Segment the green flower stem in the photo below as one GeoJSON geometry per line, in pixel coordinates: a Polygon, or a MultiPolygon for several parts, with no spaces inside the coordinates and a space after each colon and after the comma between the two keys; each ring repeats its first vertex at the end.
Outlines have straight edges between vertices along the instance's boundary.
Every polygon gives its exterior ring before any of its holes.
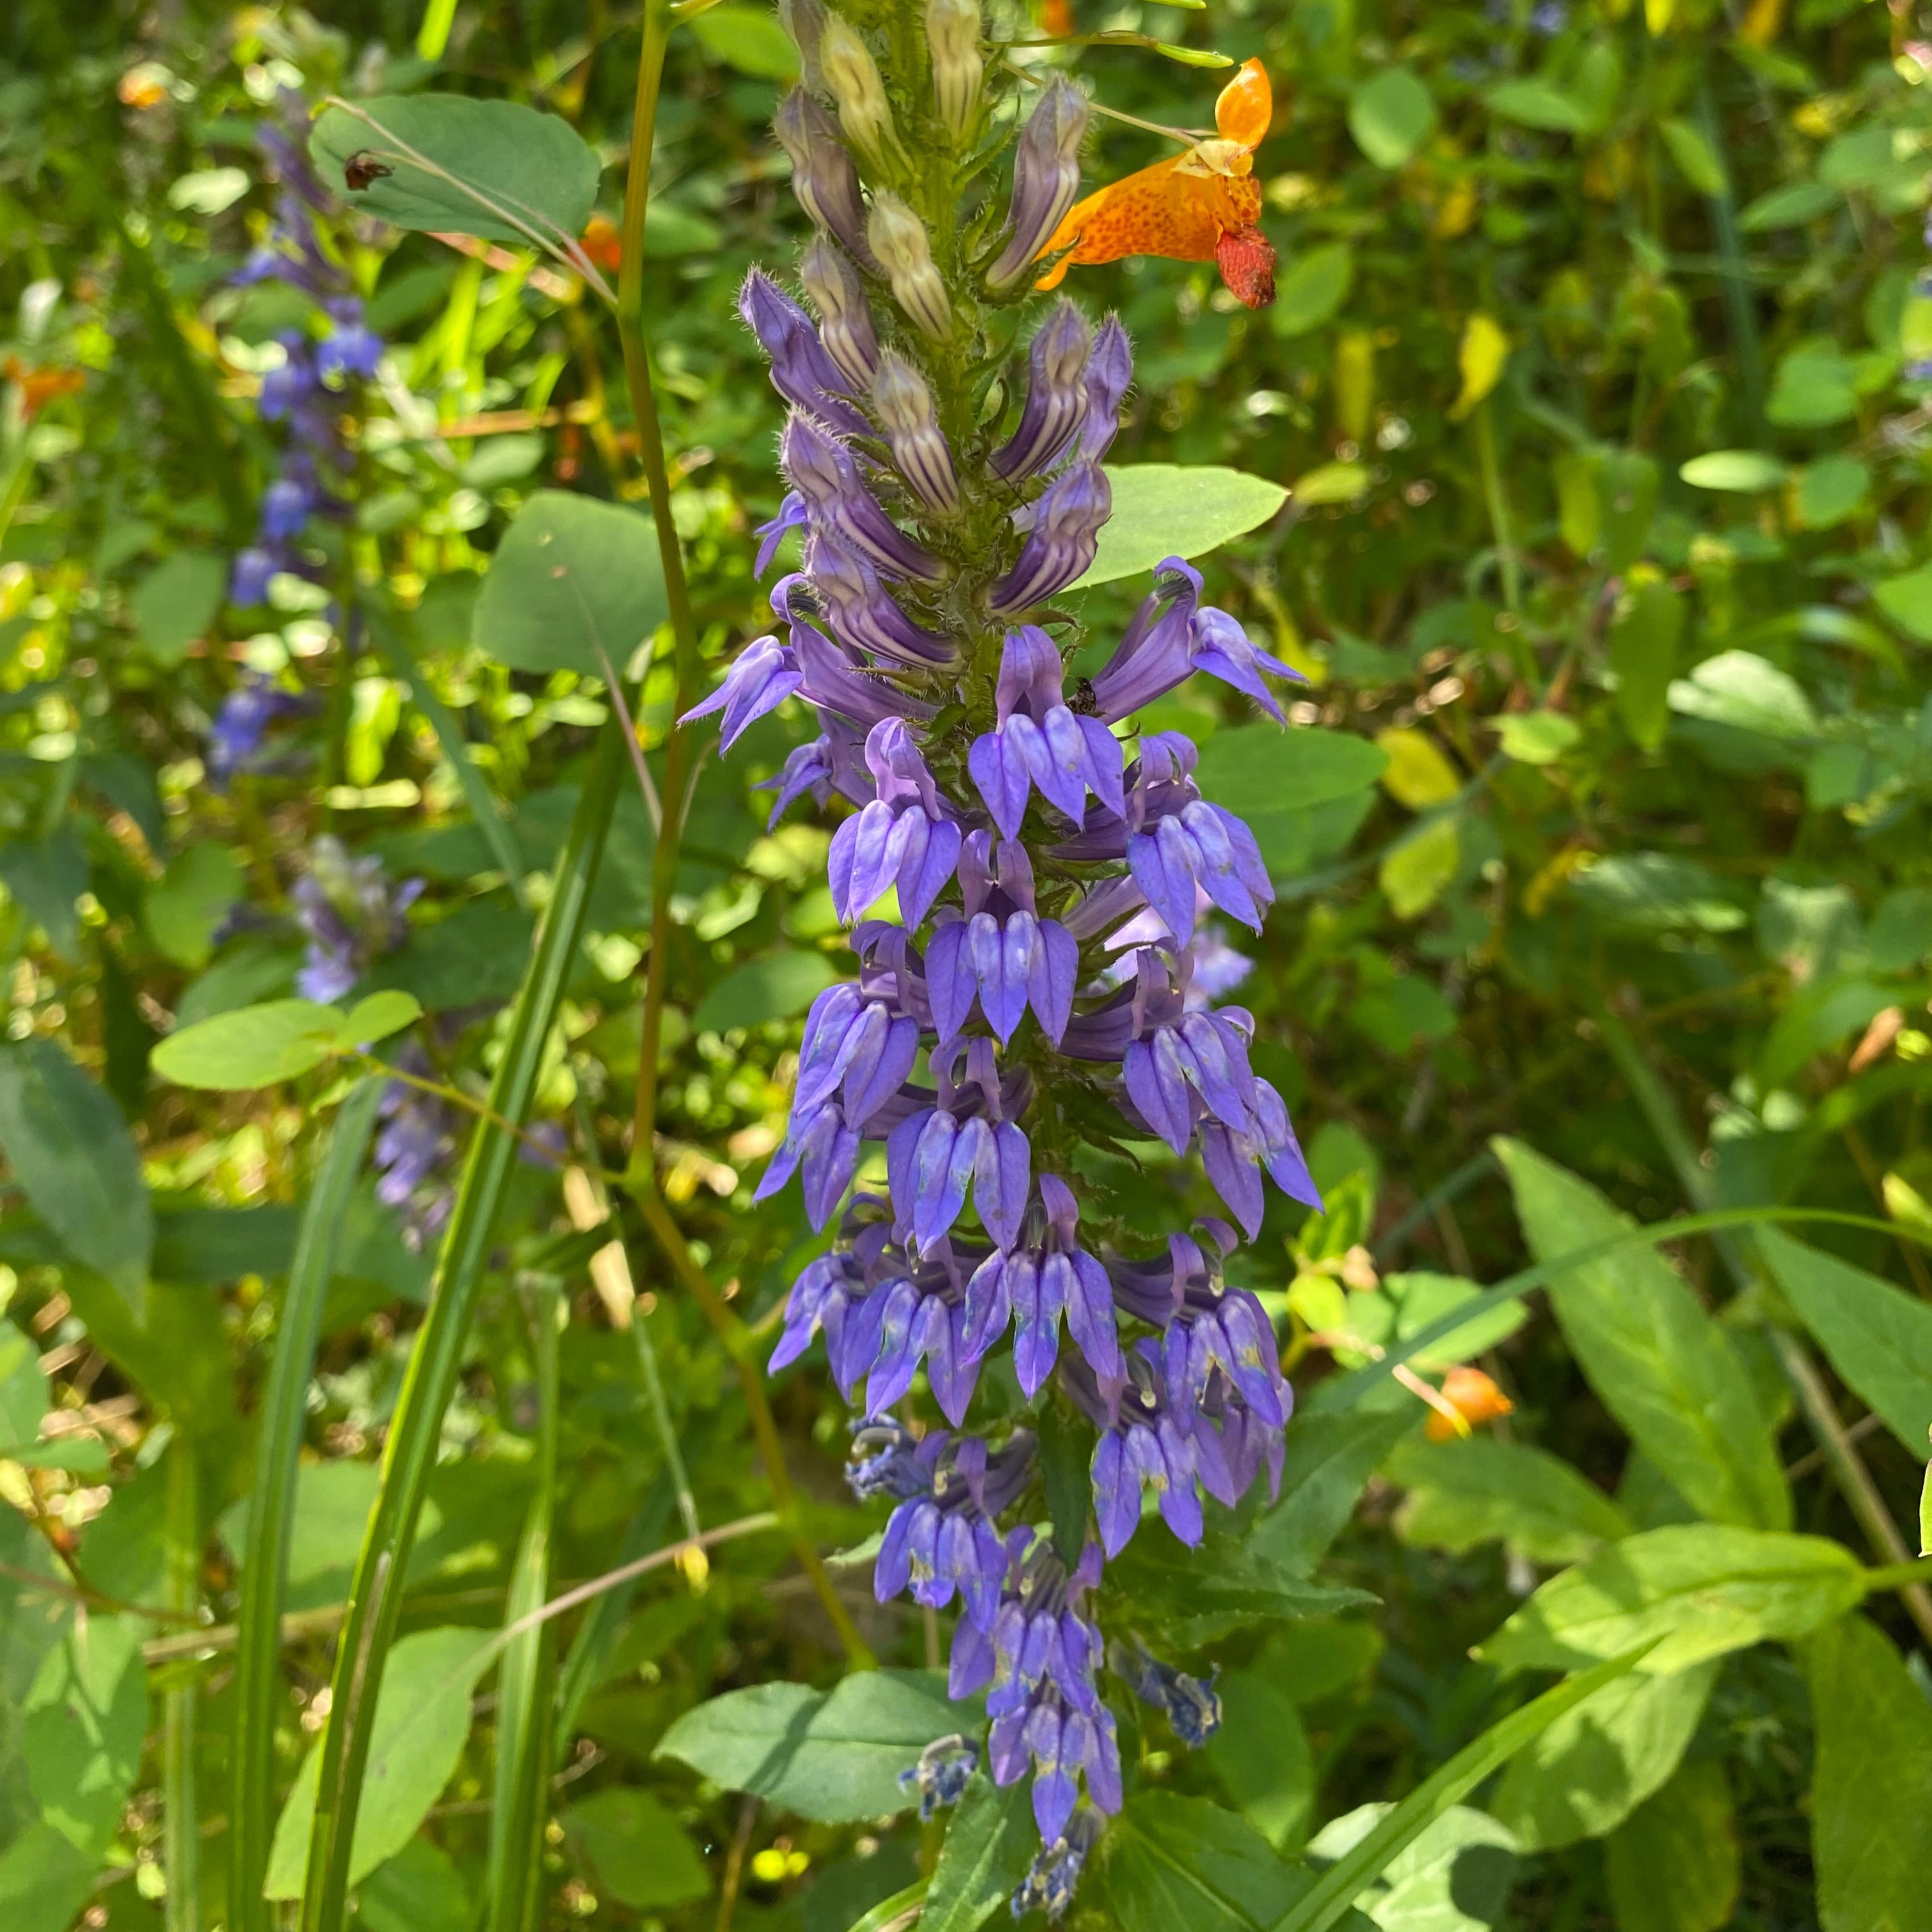
{"type": "MultiPolygon", "coordinates": [[[[166,1932],[197,1932],[200,1901],[200,1835],[195,1778],[195,1738],[198,1693],[193,1674],[183,1674],[165,1691],[163,1747],[164,1864],[166,1881],[164,1918],[166,1932]]],[[[201,1547],[198,1520],[198,1482],[194,1442],[178,1425],[167,1455],[166,1505],[168,1591],[170,1607],[182,1615],[194,1616],[199,1602],[201,1547]]]]}

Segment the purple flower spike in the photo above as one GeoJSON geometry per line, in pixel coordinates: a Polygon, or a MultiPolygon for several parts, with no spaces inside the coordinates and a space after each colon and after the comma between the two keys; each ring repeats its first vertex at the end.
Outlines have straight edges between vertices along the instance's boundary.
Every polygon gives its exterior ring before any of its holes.
{"type": "Polygon", "coordinates": [[[1086,365],[1093,336],[1086,320],[1073,303],[1063,298],[1033,338],[1029,353],[1030,382],[1022,418],[1012,436],[990,459],[990,467],[1009,482],[1018,482],[1044,469],[1060,454],[1085,418],[1088,400],[1086,365]]]}
{"type": "Polygon", "coordinates": [[[1082,577],[1093,562],[1100,531],[1112,511],[1111,487],[1099,465],[1083,460],[1067,470],[1030,507],[1032,520],[1018,559],[1012,571],[994,583],[989,594],[990,607],[996,614],[1010,614],[1026,609],[1055,594],[1082,577]]]}
{"type": "Polygon", "coordinates": [[[1083,818],[1086,794],[1090,790],[1109,812],[1124,813],[1124,752],[1099,719],[1076,716],[1064,702],[1060,659],[1051,638],[1036,626],[1022,625],[1006,636],[996,694],[998,729],[976,740],[968,754],[968,769],[986,806],[1005,838],[1017,838],[1024,818],[1030,786],[1077,824],[1083,818]]]}
{"type": "Polygon", "coordinates": [[[718,688],[679,721],[686,724],[722,710],[724,714],[722,731],[722,748],[728,751],[740,735],[759,718],[772,711],[806,682],[795,652],[769,634],[747,646],[734,660],[718,688]]]}
{"type": "Polygon", "coordinates": [[[793,192],[812,222],[836,238],[854,259],[869,267],[874,260],[866,236],[866,215],[856,172],[834,122],[803,87],[795,87],[782,99],[774,118],[773,132],[791,160],[793,192]]]}
{"type": "Polygon", "coordinates": [[[747,276],[737,302],[740,315],[754,334],[769,362],[772,386],[792,405],[817,417],[843,434],[869,434],[868,419],[840,393],[846,380],[826,351],[808,316],[769,276],[754,268],[747,276]]]}
{"type": "Polygon", "coordinates": [[[1078,196],[1080,182],[1079,156],[1089,116],[1085,98],[1062,76],[1050,84],[1037,103],[1019,137],[1015,158],[1010,239],[986,272],[987,285],[995,292],[1004,292],[1024,278],[1078,196]]]}

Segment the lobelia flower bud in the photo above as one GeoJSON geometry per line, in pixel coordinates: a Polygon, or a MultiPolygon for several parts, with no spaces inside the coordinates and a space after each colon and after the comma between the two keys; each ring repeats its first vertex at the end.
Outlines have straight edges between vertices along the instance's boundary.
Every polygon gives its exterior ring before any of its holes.
{"type": "Polygon", "coordinates": [[[855,168],[831,118],[803,88],[793,88],[782,100],[773,119],[774,134],[792,162],[794,194],[814,224],[834,237],[858,260],[869,266],[873,259],[867,243],[866,214],[855,168]]]}
{"type": "Polygon", "coordinates": [[[958,142],[964,140],[971,125],[980,99],[983,71],[980,44],[981,18],[978,0],[928,0],[925,17],[928,43],[932,58],[934,110],[958,142]]]}
{"type": "Polygon", "coordinates": [[[917,214],[902,198],[888,190],[879,190],[874,196],[868,232],[872,250],[885,269],[897,302],[917,327],[935,340],[944,340],[950,332],[952,312],[944,280],[932,259],[926,230],[917,214]]]}
{"type": "Polygon", "coordinates": [[[878,68],[862,39],[840,14],[827,12],[819,39],[818,53],[824,79],[838,105],[840,119],[848,136],[862,153],[876,162],[882,158],[888,146],[898,146],[892,117],[878,68]]]}
{"type": "Polygon", "coordinates": [[[889,349],[883,353],[872,392],[874,407],[902,476],[923,504],[940,516],[957,513],[961,501],[957,477],[947,444],[936,422],[930,389],[919,371],[904,358],[889,349]]]}
{"type": "Polygon", "coordinates": [[[820,334],[827,354],[856,391],[868,391],[878,368],[879,351],[873,319],[862,289],[842,252],[819,234],[807,248],[800,264],[800,280],[820,316],[820,334]]]}
{"type": "Polygon", "coordinates": [[[1069,82],[1060,77],[1047,88],[1022,131],[1016,155],[1010,221],[1012,232],[1006,244],[986,273],[987,286],[995,292],[1003,292],[1024,278],[1078,196],[1080,180],[1079,155],[1089,115],[1085,98],[1069,82]]]}
{"type": "Polygon", "coordinates": [[[988,604],[995,614],[1006,615],[1024,610],[1053,595],[1081,577],[1094,560],[1100,530],[1111,512],[1111,489],[1105,472],[1098,465],[1084,460],[1072,466],[1048,486],[1034,506],[1032,524],[1013,570],[991,586],[988,604]]]}
{"type": "Polygon", "coordinates": [[[1010,482],[1018,482],[1036,473],[1059,456],[1084,418],[1088,406],[1088,358],[1093,335],[1084,318],[1072,302],[1061,302],[1036,333],[1029,350],[1030,381],[1022,418],[1012,437],[990,458],[991,468],[1010,482]]]}
{"type": "Polygon", "coordinates": [[[814,92],[822,91],[825,84],[820,58],[820,44],[825,26],[825,12],[817,0],[776,0],[780,22],[800,50],[802,80],[806,87],[814,92]]]}

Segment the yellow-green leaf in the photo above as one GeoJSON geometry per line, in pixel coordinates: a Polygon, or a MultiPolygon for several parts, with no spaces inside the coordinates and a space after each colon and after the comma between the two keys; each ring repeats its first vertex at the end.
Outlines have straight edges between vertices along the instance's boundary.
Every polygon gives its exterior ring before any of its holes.
{"type": "Polygon", "coordinates": [[[1393,797],[1412,810],[1420,811],[1448,801],[1460,790],[1462,782],[1460,774],[1432,738],[1414,728],[1393,728],[1378,733],[1374,742],[1388,755],[1389,762],[1381,782],[1393,797]]]}
{"type": "Polygon", "coordinates": [[[1451,421],[1460,422],[1468,416],[1495,388],[1507,363],[1510,346],[1508,337],[1494,320],[1480,310],[1471,314],[1465,326],[1458,351],[1458,367],[1462,381],[1461,391],[1448,412],[1451,421]]]}

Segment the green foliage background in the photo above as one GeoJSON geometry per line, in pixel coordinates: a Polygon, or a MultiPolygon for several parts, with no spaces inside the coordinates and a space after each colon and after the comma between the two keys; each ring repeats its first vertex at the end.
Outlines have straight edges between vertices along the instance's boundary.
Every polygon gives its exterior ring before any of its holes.
{"type": "MultiPolygon", "coordinates": [[[[1932,1598],[1910,1570],[1932,1399],[1932,298],[1916,293],[1932,153],[1932,20],[1858,0],[1382,5],[1211,0],[1204,12],[1073,0],[1072,26],[1260,56],[1276,89],[1276,126],[1258,155],[1280,299],[1250,314],[1208,266],[1076,270],[1080,300],[1117,306],[1135,337],[1136,403],[1118,464],[1226,464],[1291,488],[1282,510],[1208,560],[1210,586],[1308,676],[1287,739],[1211,692],[1184,687],[1154,722],[1190,732],[1209,793],[1255,823],[1280,896],[1241,994],[1330,1201],[1325,1219],[1280,1200],[1244,1261],[1294,1374],[1286,1492],[1274,1511],[1224,1516],[1198,1564],[1136,1548],[1131,1587],[1157,1647],[1220,1662],[1226,1722],[1197,1755],[1149,1717],[1126,1738],[1134,1793],[1076,1907],[1076,1923],[1288,1927],[1315,1874],[1367,1843],[1384,1807],[1419,1791],[1553,1679],[1655,1639],[1658,1647],[1522,1744],[1476,1766],[1354,1903],[1385,1930],[1475,1927],[1918,1932],[1932,1925],[1932,1598]],[[1409,1388],[1478,1365],[1514,1405],[1468,1440],[1436,1441],[1409,1388]],[[1724,1216],[1658,1246],[1618,1240],[1644,1222],[1724,1216]],[[1534,1280],[1458,1318],[1478,1284],[1534,1280]]],[[[411,1249],[366,1180],[324,1162],[366,1039],[401,1036],[362,1015],[262,1085],[208,1091],[150,1066],[158,1042],[195,1022],[290,996],[300,959],[290,891],[326,833],[428,886],[358,992],[409,996],[391,1010],[473,1109],[505,1054],[526,1050],[551,1160],[513,1163],[443,1420],[358,1838],[354,1912],[368,1932],[457,1932],[490,1921],[841,1931],[924,1876],[927,1924],[966,1932],[1003,1913],[1013,1855],[1007,1812],[976,1785],[942,1838],[909,1818],[896,1773],[953,1725],[934,1679],[935,1634],[916,1610],[872,1604],[862,1562],[832,1588],[898,1675],[844,1676],[841,1646],[794,1550],[764,1522],[486,1650],[502,1624],[571,1583],[772,1502],[730,1349],[605,1171],[633,1160],[641,991],[656,972],[665,1000],[655,1150],[664,1196],[728,1335],[767,1353],[780,1300],[812,1241],[794,1200],[749,1193],[778,1141],[805,1006],[847,968],[824,876],[828,829],[806,814],[764,831],[752,784],[806,735],[782,712],[699,773],[656,958],[650,814],[628,779],[548,1036],[518,1045],[503,1004],[522,981],[608,696],[602,676],[472,615],[506,533],[540,490],[590,496],[653,541],[616,330],[579,279],[503,243],[332,218],[340,256],[390,345],[349,423],[352,515],[304,538],[329,590],[280,579],[273,608],[223,601],[232,554],[250,539],[280,434],[256,414],[278,331],[310,325],[293,296],[231,278],[272,198],[253,142],[278,89],[519,101],[574,125],[602,169],[598,206],[618,218],[640,35],[622,8],[464,0],[440,59],[416,52],[414,1],[292,8],[63,7],[24,0],[0,57],[0,1919],[10,1930],[236,1922],[226,1891],[248,1498],[259,1458],[300,1450],[271,1744],[278,1792],[296,1789],[269,1856],[272,1893],[302,1888],[301,1765],[327,1718],[333,1638],[431,1285],[434,1244],[411,1249]],[[208,782],[209,722],[244,670],[310,694],[284,766],[208,782]],[[308,1280],[320,1328],[313,1376],[268,1388],[277,1334],[308,1280]],[[532,1804],[534,1891],[507,1919],[500,1885],[507,1827],[532,1804]],[[532,1798],[505,1772],[548,1711],[557,1726],[532,1798]]],[[[780,418],[733,306],[753,262],[788,266],[803,236],[769,130],[790,44],[760,8],[723,3],[674,29],[658,111],[644,303],[680,533],[708,661],[765,627],[753,528],[776,511],[780,418]]],[[[809,1540],[861,1546],[876,1513],[848,1499],[841,1412],[808,1362],[772,1391],[809,1540]]],[[[1108,105],[1162,124],[1202,123],[1216,76],[1142,51],[1094,46],[1071,59],[1108,105]]],[[[634,667],[661,782],[673,656],[667,632],[634,667]]],[[[1138,129],[1102,127],[1090,183],[1166,152],[1138,129]]],[[[1150,1239],[1190,1204],[1178,1167],[1136,1182],[1150,1239]]],[[[1142,589],[1133,578],[1095,589],[1082,614],[1103,637],[1142,589]]]]}

